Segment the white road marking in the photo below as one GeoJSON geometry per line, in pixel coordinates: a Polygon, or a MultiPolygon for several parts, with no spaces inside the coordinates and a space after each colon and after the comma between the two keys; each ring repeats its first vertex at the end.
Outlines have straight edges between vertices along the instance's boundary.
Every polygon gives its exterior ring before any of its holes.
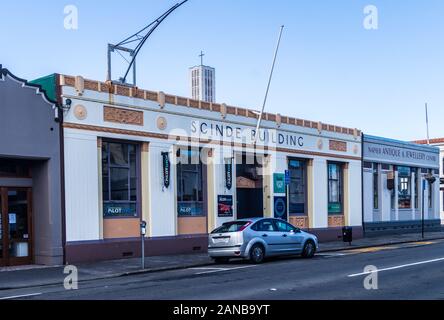
{"type": "Polygon", "coordinates": [[[347,276],[350,277],[355,277],[364,275],[368,275],[372,273],[377,273],[379,272],[393,270],[403,268],[420,265],[424,264],[437,262],[442,261],[444,261],[444,258],[439,258],[435,259],[423,261],[407,264],[391,267],[379,269],[375,271],[371,272],[366,272],[349,275],[347,276]]]}
{"type": "Polygon", "coordinates": [[[14,296],[4,297],[0,297],[0,300],[8,300],[21,298],[37,296],[41,295],[43,293],[33,293],[31,294],[20,295],[14,296]]]}
{"type": "Polygon", "coordinates": [[[213,273],[220,272],[228,271],[237,270],[248,268],[257,267],[256,265],[251,265],[253,266],[246,266],[230,268],[191,268],[189,269],[200,270],[209,270],[207,271],[206,271],[195,273],[196,275],[200,275],[213,273]]]}
{"type": "Polygon", "coordinates": [[[344,256],[349,254],[341,253],[317,253],[316,256],[334,257],[339,256],[344,256]]]}

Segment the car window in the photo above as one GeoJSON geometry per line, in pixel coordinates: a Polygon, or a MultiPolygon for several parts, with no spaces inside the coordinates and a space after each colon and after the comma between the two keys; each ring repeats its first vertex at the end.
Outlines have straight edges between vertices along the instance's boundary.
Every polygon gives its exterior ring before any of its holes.
{"type": "Polygon", "coordinates": [[[241,228],[250,223],[250,221],[234,221],[232,222],[224,223],[222,226],[214,230],[212,233],[224,233],[237,232],[241,230],[241,228]]]}
{"type": "Polygon", "coordinates": [[[276,227],[279,232],[286,232],[297,231],[297,228],[282,220],[275,220],[276,227]]]}
{"type": "Polygon", "coordinates": [[[276,231],[276,229],[274,223],[273,224],[272,220],[261,220],[255,224],[254,229],[255,231],[270,232],[276,231]]]}

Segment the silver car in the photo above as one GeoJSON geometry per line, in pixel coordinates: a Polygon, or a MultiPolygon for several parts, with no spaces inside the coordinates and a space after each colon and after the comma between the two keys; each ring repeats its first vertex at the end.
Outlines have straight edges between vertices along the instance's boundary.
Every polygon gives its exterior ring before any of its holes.
{"type": "Polygon", "coordinates": [[[280,219],[268,218],[255,218],[251,219],[243,219],[225,223],[220,227],[214,230],[209,236],[209,241],[208,252],[210,257],[218,263],[226,262],[231,258],[239,258],[248,259],[252,262],[257,264],[262,262],[266,257],[282,255],[301,255],[307,258],[313,257],[318,248],[318,240],[316,236],[303,231],[280,219]]]}

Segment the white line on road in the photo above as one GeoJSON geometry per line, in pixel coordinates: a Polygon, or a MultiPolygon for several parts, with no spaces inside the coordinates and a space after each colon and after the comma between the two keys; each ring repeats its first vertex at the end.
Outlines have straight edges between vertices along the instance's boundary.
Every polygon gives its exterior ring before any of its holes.
{"type": "Polygon", "coordinates": [[[435,259],[423,261],[407,264],[391,267],[375,270],[376,271],[358,273],[356,274],[348,275],[348,277],[355,277],[364,275],[368,275],[372,273],[377,273],[379,272],[393,270],[403,268],[420,265],[424,264],[437,262],[442,261],[444,261],[444,258],[438,258],[436,259],[435,259]]]}
{"type": "Polygon", "coordinates": [[[29,297],[38,296],[42,294],[43,293],[34,293],[30,294],[21,295],[5,297],[0,297],[0,300],[9,300],[22,298],[29,297]]]}
{"type": "Polygon", "coordinates": [[[192,268],[190,269],[199,270],[204,270],[206,269],[210,271],[207,271],[196,273],[196,275],[200,275],[212,273],[228,271],[237,270],[248,268],[257,267],[256,265],[251,265],[253,266],[246,266],[230,268],[192,268]]]}

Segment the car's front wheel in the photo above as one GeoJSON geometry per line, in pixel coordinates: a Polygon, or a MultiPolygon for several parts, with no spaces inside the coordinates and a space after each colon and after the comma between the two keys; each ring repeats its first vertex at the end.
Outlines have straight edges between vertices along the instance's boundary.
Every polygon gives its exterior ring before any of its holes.
{"type": "Polygon", "coordinates": [[[315,255],[316,249],[315,243],[311,240],[308,240],[305,244],[302,253],[302,257],[307,258],[311,258],[315,255]]]}
{"type": "Polygon", "coordinates": [[[260,244],[256,244],[254,245],[253,245],[250,251],[250,261],[256,264],[259,264],[263,262],[265,257],[265,251],[264,247],[260,244]]]}

